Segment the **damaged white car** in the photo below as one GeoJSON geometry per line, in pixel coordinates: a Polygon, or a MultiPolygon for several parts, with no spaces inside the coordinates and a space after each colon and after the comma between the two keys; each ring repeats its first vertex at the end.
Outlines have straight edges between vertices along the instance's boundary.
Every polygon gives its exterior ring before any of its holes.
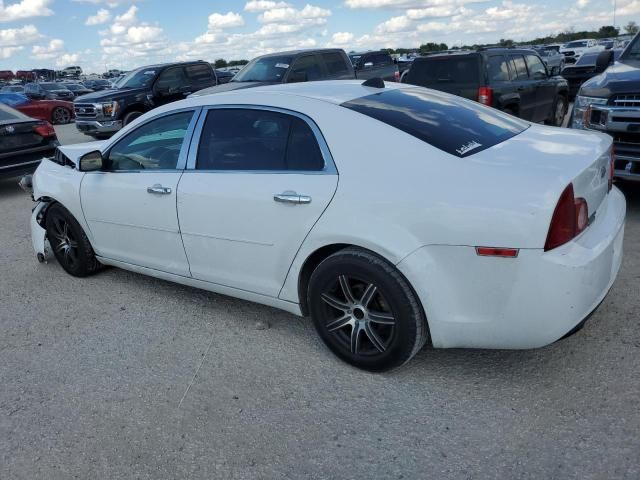
{"type": "Polygon", "coordinates": [[[43,260],[49,248],[66,272],[83,277],[108,265],[276,307],[300,315],[310,315],[322,340],[340,358],[363,369],[381,371],[406,363],[428,340],[434,347],[533,348],[549,344],[577,329],[608,293],[621,264],[625,214],[625,198],[612,184],[612,139],[606,135],[534,125],[471,101],[422,88],[373,80],[279,85],[197,97],[164,106],[142,116],[107,141],[60,147],[54,159],[43,161],[33,177],[34,210],[32,220],[33,247],[43,260]]]}

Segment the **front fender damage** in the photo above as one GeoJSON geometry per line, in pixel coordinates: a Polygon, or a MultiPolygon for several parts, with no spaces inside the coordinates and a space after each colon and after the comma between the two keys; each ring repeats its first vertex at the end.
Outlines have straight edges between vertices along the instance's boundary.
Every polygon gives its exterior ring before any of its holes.
{"type": "Polygon", "coordinates": [[[30,222],[32,245],[37,257],[38,261],[42,263],[47,263],[51,256],[51,247],[46,235],[46,231],[44,227],[43,217],[50,203],[47,201],[39,201],[33,209],[30,222]]]}

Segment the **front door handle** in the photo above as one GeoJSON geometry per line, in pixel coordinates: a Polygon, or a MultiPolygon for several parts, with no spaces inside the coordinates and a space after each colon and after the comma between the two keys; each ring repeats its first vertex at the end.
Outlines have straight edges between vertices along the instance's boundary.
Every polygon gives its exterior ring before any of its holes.
{"type": "Polygon", "coordinates": [[[160,184],[156,184],[151,187],[147,187],[147,192],[151,194],[158,194],[163,195],[170,194],[172,190],[168,187],[164,187],[160,184]]]}
{"type": "Polygon", "coordinates": [[[307,204],[311,203],[311,196],[301,195],[293,191],[287,191],[280,194],[277,194],[273,197],[276,202],[284,203],[299,204],[307,204]]]}

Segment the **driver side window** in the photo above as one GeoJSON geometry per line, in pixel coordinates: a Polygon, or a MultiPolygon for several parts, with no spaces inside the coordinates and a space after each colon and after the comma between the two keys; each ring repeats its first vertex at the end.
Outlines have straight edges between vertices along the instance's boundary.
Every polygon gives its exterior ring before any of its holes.
{"type": "Polygon", "coordinates": [[[144,124],[131,132],[113,146],[109,151],[104,170],[109,171],[163,170],[176,168],[184,139],[194,112],[188,111],[165,116],[144,124]]]}
{"type": "Polygon", "coordinates": [[[160,94],[169,94],[177,92],[181,87],[186,85],[187,83],[182,67],[175,67],[166,70],[160,74],[155,86],[156,91],[160,94]]]}

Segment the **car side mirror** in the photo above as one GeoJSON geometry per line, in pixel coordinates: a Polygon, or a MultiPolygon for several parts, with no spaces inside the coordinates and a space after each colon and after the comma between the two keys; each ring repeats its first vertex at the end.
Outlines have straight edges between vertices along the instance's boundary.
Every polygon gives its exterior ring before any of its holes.
{"type": "Polygon", "coordinates": [[[556,76],[560,74],[560,67],[558,66],[553,66],[550,71],[550,76],[556,76]]]}
{"type": "Polygon", "coordinates": [[[604,50],[597,55],[596,62],[596,73],[601,73],[605,71],[613,61],[614,58],[612,50],[604,50]]]}
{"type": "Polygon", "coordinates": [[[291,71],[287,79],[287,83],[307,82],[307,76],[306,72],[302,71],[291,71]]]}
{"type": "Polygon", "coordinates": [[[101,151],[95,150],[97,151],[92,151],[85,154],[79,159],[79,171],[85,172],[100,171],[103,167],[103,157],[101,151]]]}

